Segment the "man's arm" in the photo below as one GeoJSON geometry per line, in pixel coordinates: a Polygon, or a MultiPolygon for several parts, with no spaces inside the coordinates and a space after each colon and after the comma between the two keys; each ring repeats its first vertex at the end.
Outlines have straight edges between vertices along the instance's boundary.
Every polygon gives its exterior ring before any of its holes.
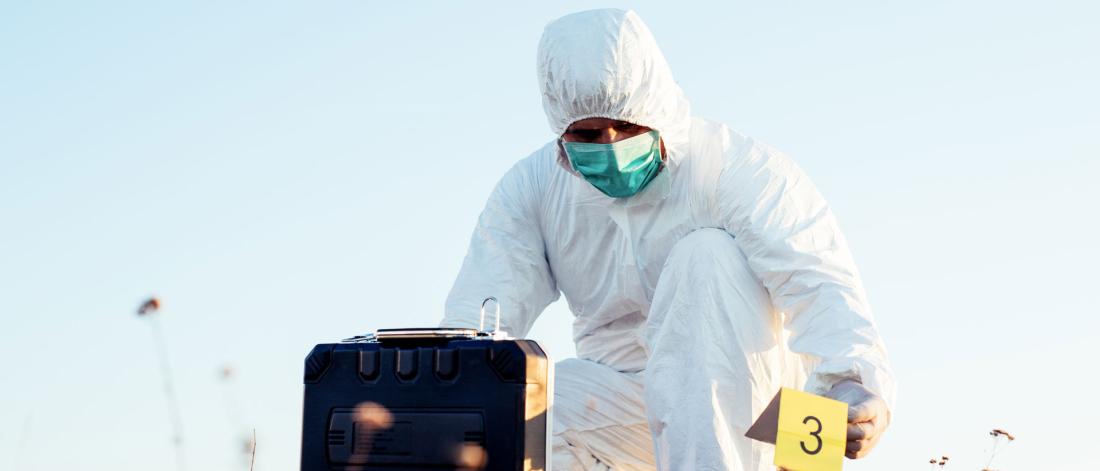
{"type": "MultiPolygon", "coordinates": [[[[895,398],[895,385],[885,349],[874,322],[858,272],[833,213],[807,176],[791,161],[779,152],[741,137],[741,144],[730,151],[718,183],[719,216],[746,255],[753,270],[767,289],[777,309],[785,314],[785,326],[791,333],[789,347],[814,365],[805,388],[808,392],[850,400],[851,412],[859,412],[851,419],[850,432],[850,448],[871,445],[888,422],[895,398]],[[863,422],[874,422],[875,427],[869,427],[863,422]]],[[[867,453],[850,450],[848,456],[855,458],[867,453]]]]}
{"type": "MultiPolygon", "coordinates": [[[[516,337],[524,337],[545,307],[557,299],[559,294],[547,262],[544,243],[537,215],[541,179],[534,162],[537,154],[518,163],[498,183],[479,218],[461,269],[447,299],[442,327],[478,327],[480,307],[485,298],[494,297],[499,300],[501,312],[501,329],[516,337]]],[[[486,312],[486,329],[490,328],[493,312],[486,312]]]]}

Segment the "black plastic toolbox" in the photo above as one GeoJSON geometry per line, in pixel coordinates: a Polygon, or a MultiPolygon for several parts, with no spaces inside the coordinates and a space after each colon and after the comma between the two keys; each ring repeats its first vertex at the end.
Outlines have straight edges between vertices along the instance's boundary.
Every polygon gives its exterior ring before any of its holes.
{"type": "Polygon", "coordinates": [[[552,375],[552,363],[534,340],[510,339],[472,329],[388,329],[371,336],[357,337],[338,343],[316,345],[305,360],[301,463],[302,471],[353,470],[541,470],[548,469],[552,375]]]}

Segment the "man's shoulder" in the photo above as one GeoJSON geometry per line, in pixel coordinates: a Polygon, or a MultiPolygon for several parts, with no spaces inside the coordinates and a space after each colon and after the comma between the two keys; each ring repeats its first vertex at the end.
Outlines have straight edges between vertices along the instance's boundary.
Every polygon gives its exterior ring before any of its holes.
{"type": "Polygon", "coordinates": [[[556,140],[551,140],[514,163],[501,179],[501,184],[508,186],[516,186],[524,188],[529,192],[543,188],[551,181],[558,166],[558,148],[556,140]]]}
{"type": "Polygon", "coordinates": [[[772,170],[783,171],[795,164],[786,154],[769,144],[722,123],[695,117],[693,124],[693,152],[700,156],[705,166],[710,167],[714,170],[726,170],[732,167],[767,167],[772,170]]]}
{"type": "Polygon", "coordinates": [[[750,204],[744,202],[766,196],[768,188],[780,188],[803,179],[803,175],[794,162],[774,147],[721,123],[696,118],[693,123],[692,154],[686,169],[686,180],[693,189],[694,200],[699,207],[712,207],[709,205],[750,204]]]}
{"type": "Polygon", "coordinates": [[[695,117],[692,124],[692,143],[693,150],[701,154],[707,154],[719,157],[723,160],[728,160],[752,152],[779,153],[776,149],[724,123],[703,118],[695,117]]]}
{"type": "Polygon", "coordinates": [[[521,166],[529,168],[538,168],[542,170],[546,170],[557,164],[559,153],[558,141],[555,139],[547,142],[539,147],[517,162],[515,166],[521,166]]]}

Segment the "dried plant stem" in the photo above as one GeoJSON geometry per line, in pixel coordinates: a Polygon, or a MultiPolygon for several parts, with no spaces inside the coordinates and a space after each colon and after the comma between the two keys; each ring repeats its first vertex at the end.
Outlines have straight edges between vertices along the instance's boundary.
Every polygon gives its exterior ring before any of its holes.
{"type": "Polygon", "coordinates": [[[173,432],[173,442],[176,458],[177,470],[182,471],[186,470],[183,441],[183,430],[182,419],[172,378],[172,372],[165,344],[159,323],[159,316],[153,315],[150,320],[153,336],[159,359],[159,363],[164,385],[164,389],[172,422],[173,432]]]}
{"type": "Polygon", "coordinates": [[[254,427],[252,430],[252,443],[251,450],[250,467],[250,471],[253,471],[255,461],[256,443],[256,435],[254,427]]]}
{"type": "Polygon", "coordinates": [[[993,439],[993,444],[989,458],[985,467],[985,469],[991,469],[992,463],[996,456],[998,451],[998,447],[1001,441],[1001,437],[996,435],[995,435],[993,439]]]}

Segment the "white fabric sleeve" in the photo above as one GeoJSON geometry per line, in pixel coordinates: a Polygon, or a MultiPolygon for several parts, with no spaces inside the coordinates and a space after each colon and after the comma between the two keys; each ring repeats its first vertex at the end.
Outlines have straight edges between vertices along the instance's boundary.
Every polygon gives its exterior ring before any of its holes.
{"type": "Polygon", "coordinates": [[[753,141],[730,150],[718,181],[717,198],[718,216],[744,252],[752,269],[768,291],[776,308],[785,315],[785,328],[790,331],[789,347],[813,367],[804,390],[822,395],[836,383],[845,379],[857,380],[882,397],[893,411],[896,398],[895,382],[883,343],[875,325],[857,269],[834,215],[812,182],[794,163],[781,153],[753,141]]]}
{"type": "MultiPolygon", "coordinates": [[[[500,301],[501,319],[500,329],[515,337],[524,337],[545,308],[559,297],[559,293],[547,262],[544,243],[539,222],[540,180],[533,158],[528,158],[514,166],[497,184],[480,216],[460,271],[447,299],[442,327],[478,327],[481,303],[488,297],[495,297],[500,301]]],[[[494,318],[494,308],[487,306],[485,328],[491,331],[494,318]]]]}

